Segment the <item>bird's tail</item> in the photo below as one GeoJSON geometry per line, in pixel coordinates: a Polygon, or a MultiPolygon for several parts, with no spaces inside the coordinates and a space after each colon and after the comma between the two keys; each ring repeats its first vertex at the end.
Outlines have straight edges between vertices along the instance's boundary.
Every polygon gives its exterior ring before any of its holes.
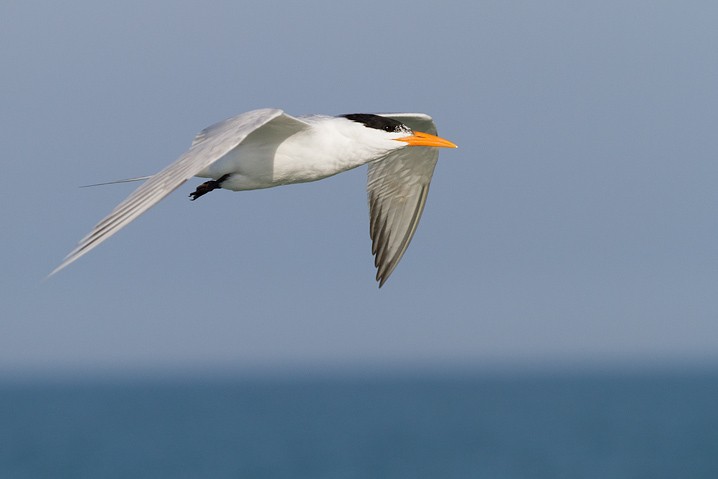
{"type": "Polygon", "coordinates": [[[94,184],[85,185],[81,185],[80,188],[92,187],[99,186],[115,184],[131,182],[142,181],[149,179],[152,176],[145,176],[141,177],[117,180],[113,181],[94,184]]]}

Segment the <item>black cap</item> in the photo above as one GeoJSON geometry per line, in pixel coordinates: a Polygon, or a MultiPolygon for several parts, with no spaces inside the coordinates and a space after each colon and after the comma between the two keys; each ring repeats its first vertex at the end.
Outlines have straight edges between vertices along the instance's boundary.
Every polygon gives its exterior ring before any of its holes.
{"type": "Polygon", "coordinates": [[[401,132],[412,131],[402,123],[396,120],[378,115],[370,114],[354,113],[356,114],[347,114],[340,116],[356,122],[364,124],[364,126],[388,132],[401,132]]]}

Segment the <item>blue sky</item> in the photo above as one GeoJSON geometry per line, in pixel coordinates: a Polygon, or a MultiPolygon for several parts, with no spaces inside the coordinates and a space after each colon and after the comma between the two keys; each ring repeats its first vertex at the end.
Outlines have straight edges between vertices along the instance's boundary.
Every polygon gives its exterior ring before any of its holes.
{"type": "Polygon", "coordinates": [[[598,2],[306,2],[301,4],[222,2],[36,2],[4,2],[0,7],[0,61],[3,65],[0,124],[4,166],[0,346],[1,371],[171,368],[364,367],[561,363],[718,361],[718,189],[718,88],[718,6],[713,2],[602,1],[598,2]],[[461,148],[442,152],[421,225],[405,257],[384,288],[376,289],[369,241],[364,168],[317,183],[244,193],[216,192],[193,204],[186,197],[201,180],[189,183],[109,241],[47,282],[42,280],[83,235],[135,187],[128,184],[81,190],[79,185],[154,173],[183,153],[198,130],[225,117],[260,107],[281,107],[291,114],[412,111],[431,113],[441,133],[461,148]]]}

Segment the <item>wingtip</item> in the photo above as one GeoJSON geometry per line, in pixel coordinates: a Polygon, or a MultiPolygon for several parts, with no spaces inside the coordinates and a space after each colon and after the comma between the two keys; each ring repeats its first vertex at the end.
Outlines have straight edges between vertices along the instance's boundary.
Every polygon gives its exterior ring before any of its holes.
{"type": "Polygon", "coordinates": [[[59,270],[58,268],[55,268],[42,279],[42,283],[44,283],[51,279],[59,270]]]}
{"type": "Polygon", "coordinates": [[[48,280],[53,276],[66,267],[69,263],[70,262],[64,261],[62,263],[55,268],[48,274],[47,274],[43,280],[43,282],[48,280]]]}
{"type": "Polygon", "coordinates": [[[84,254],[84,252],[80,252],[78,255],[78,247],[72,251],[63,259],[61,263],[50,272],[44,279],[47,280],[71,264],[84,254]]]}

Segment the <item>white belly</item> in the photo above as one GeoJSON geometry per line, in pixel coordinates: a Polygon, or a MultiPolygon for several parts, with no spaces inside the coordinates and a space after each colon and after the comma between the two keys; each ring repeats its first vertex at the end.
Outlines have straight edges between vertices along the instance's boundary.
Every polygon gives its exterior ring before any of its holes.
{"type": "Polygon", "coordinates": [[[325,136],[314,134],[310,131],[297,133],[278,143],[267,142],[265,137],[261,142],[246,141],[204,170],[197,176],[217,179],[229,173],[229,178],[222,183],[222,188],[233,190],[244,190],[265,188],[287,184],[316,181],[362,165],[387,153],[383,150],[369,151],[358,149],[356,143],[347,138],[333,136],[329,139],[325,136]]]}

